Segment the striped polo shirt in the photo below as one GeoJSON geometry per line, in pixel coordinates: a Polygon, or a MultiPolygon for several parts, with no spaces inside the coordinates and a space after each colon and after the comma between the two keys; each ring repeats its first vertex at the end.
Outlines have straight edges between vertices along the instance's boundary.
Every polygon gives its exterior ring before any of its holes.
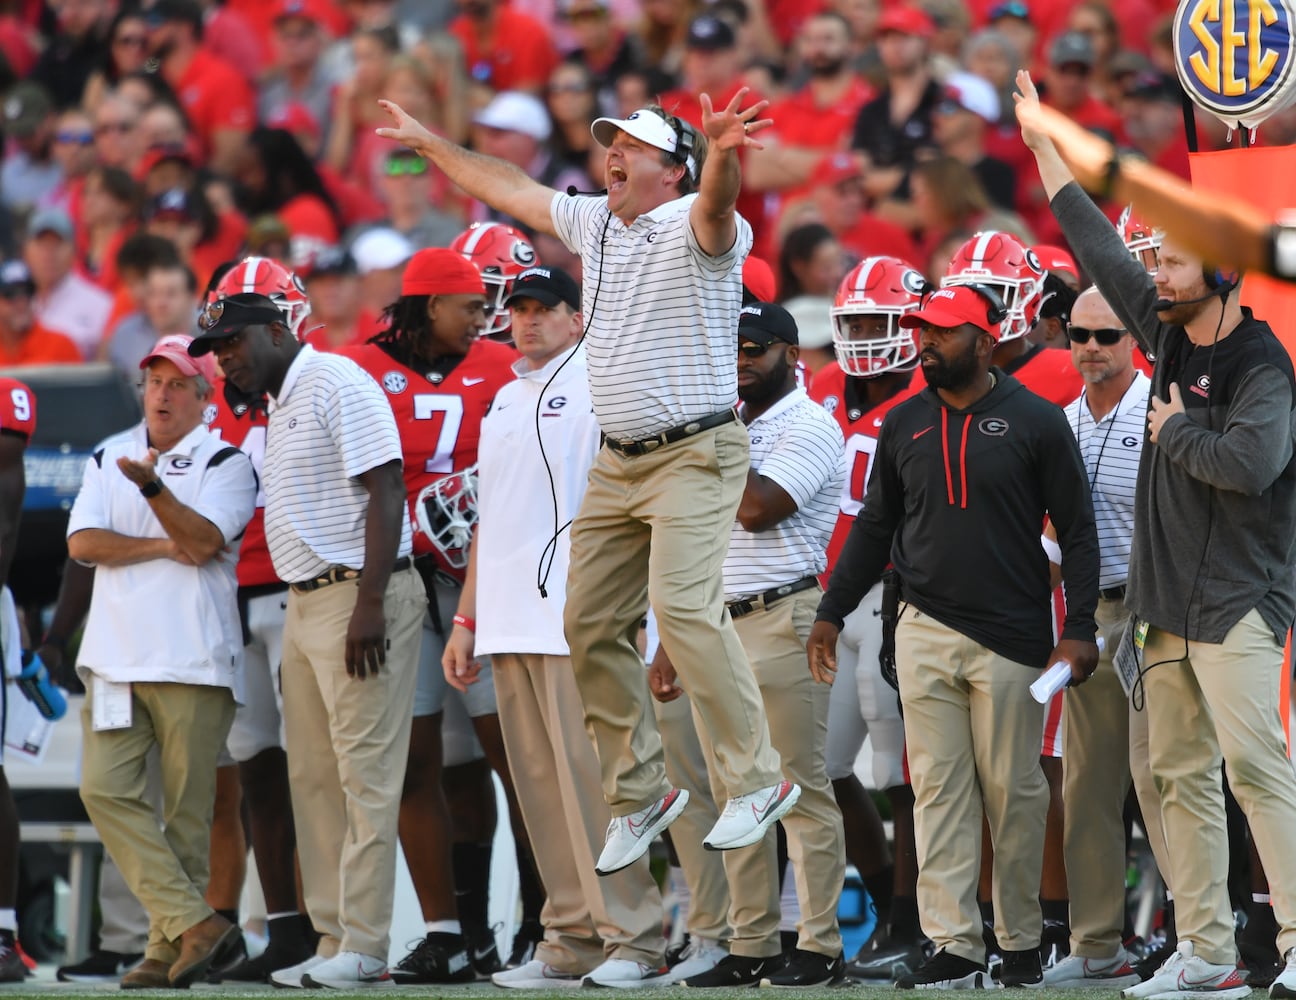
{"type": "MultiPolygon", "coordinates": [[[[393,413],[379,385],[351,359],[302,346],[287,372],[277,398],[271,400],[263,469],[267,542],[277,576],[291,584],[316,578],[334,565],[363,568],[365,558],[365,527],[369,498],[359,475],[392,461],[401,462],[401,445],[393,413]]],[[[403,517],[398,557],[411,553],[411,529],[408,517],[403,517]]]]}
{"type": "Polygon", "coordinates": [[[1091,487],[1101,558],[1099,587],[1103,589],[1126,585],[1134,519],[1134,499],[1138,467],[1146,432],[1150,380],[1142,371],[1136,371],[1135,378],[1116,407],[1099,422],[1095,422],[1084,392],[1064,409],[1068,422],[1077,440],[1091,487]]]}
{"type": "Polygon", "coordinates": [[[768,530],[752,533],[735,520],[723,569],[726,602],[748,597],[825,571],[827,546],[835,525],[846,475],[844,437],[835,419],[798,387],[749,424],[752,469],[784,490],[796,502],[797,511],[768,530]]]}
{"type": "Polygon", "coordinates": [[[741,268],[753,242],[751,226],[738,215],[736,243],[724,254],[711,257],[699,246],[688,219],[696,194],[678,198],[642,215],[628,226],[610,214],[606,199],[555,194],[550,210],[557,236],[582,259],[583,305],[588,329],[585,344],[592,401],[602,432],[619,441],[638,440],[734,406],[737,395],[735,358],[738,320],[742,301],[741,268]]]}

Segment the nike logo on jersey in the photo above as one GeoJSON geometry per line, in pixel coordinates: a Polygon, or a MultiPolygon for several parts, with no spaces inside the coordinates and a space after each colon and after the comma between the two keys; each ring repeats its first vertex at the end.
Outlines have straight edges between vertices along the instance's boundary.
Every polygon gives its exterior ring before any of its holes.
{"type": "Polygon", "coordinates": [[[916,440],[925,434],[929,431],[933,429],[934,425],[928,427],[913,434],[912,439],[916,440]]]}
{"type": "Polygon", "coordinates": [[[470,378],[464,377],[462,381],[464,386],[467,387],[473,386],[481,383],[485,381],[484,377],[470,378]]]}

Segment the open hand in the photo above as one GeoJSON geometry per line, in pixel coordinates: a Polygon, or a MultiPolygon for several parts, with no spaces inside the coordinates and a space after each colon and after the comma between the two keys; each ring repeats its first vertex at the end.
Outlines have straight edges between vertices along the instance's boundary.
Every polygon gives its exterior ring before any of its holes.
{"type": "Polygon", "coordinates": [[[750,88],[743,87],[735,95],[726,108],[718,112],[714,110],[710,96],[705,93],[699,95],[702,112],[702,128],[713,148],[722,151],[734,150],[746,147],[764,149],[763,145],[752,138],[754,134],[773,125],[773,119],[757,119],[758,115],[768,107],[769,101],[762,100],[748,108],[740,110],[742,100],[747,96],[750,88]]]}
{"type": "Polygon", "coordinates": [[[143,459],[136,461],[123,456],[117,459],[117,464],[121,472],[133,483],[140,488],[157,479],[156,465],[159,455],[158,449],[149,448],[147,454],[143,459]]]}
{"type": "Polygon", "coordinates": [[[1036,153],[1047,152],[1050,145],[1054,147],[1081,186],[1092,192],[1102,190],[1106,184],[1108,166],[1115,152],[1112,145],[1086,129],[1058,110],[1042,104],[1028,71],[1020,70],[1015,80],[1020,92],[1013,94],[1024,143],[1036,153]]]}
{"type": "Polygon", "coordinates": [[[432,133],[424,126],[395,103],[387,100],[378,100],[379,105],[394,119],[394,127],[381,127],[376,129],[376,134],[381,137],[394,140],[421,154],[425,147],[433,138],[432,133]]]}

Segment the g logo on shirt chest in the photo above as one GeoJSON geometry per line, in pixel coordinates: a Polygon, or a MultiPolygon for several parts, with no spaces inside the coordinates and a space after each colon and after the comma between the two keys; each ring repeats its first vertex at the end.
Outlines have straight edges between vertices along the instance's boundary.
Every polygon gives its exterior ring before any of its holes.
{"type": "Polygon", "coordinates": [[[1003,437],[1009,429],[1009,425],[1007,421],[999,417],[986,417],[978,422],[977,427],[980,432],[988,436],[999,437],[1003,437]]]}

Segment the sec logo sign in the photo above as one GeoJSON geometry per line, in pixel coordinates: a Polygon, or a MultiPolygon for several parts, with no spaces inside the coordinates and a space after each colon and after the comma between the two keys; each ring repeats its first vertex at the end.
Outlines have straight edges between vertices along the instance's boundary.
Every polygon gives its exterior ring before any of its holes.
{"type": "Polygon", "coordinates": [[[1291,0],[1183,0],[1176,10],[1174,29],[1174,44],[1178,76],[1194,103],[1214,114],[1231,127],[1252,128],[1296,99],[1296,34],[1296,11],[1291,0]]]}

